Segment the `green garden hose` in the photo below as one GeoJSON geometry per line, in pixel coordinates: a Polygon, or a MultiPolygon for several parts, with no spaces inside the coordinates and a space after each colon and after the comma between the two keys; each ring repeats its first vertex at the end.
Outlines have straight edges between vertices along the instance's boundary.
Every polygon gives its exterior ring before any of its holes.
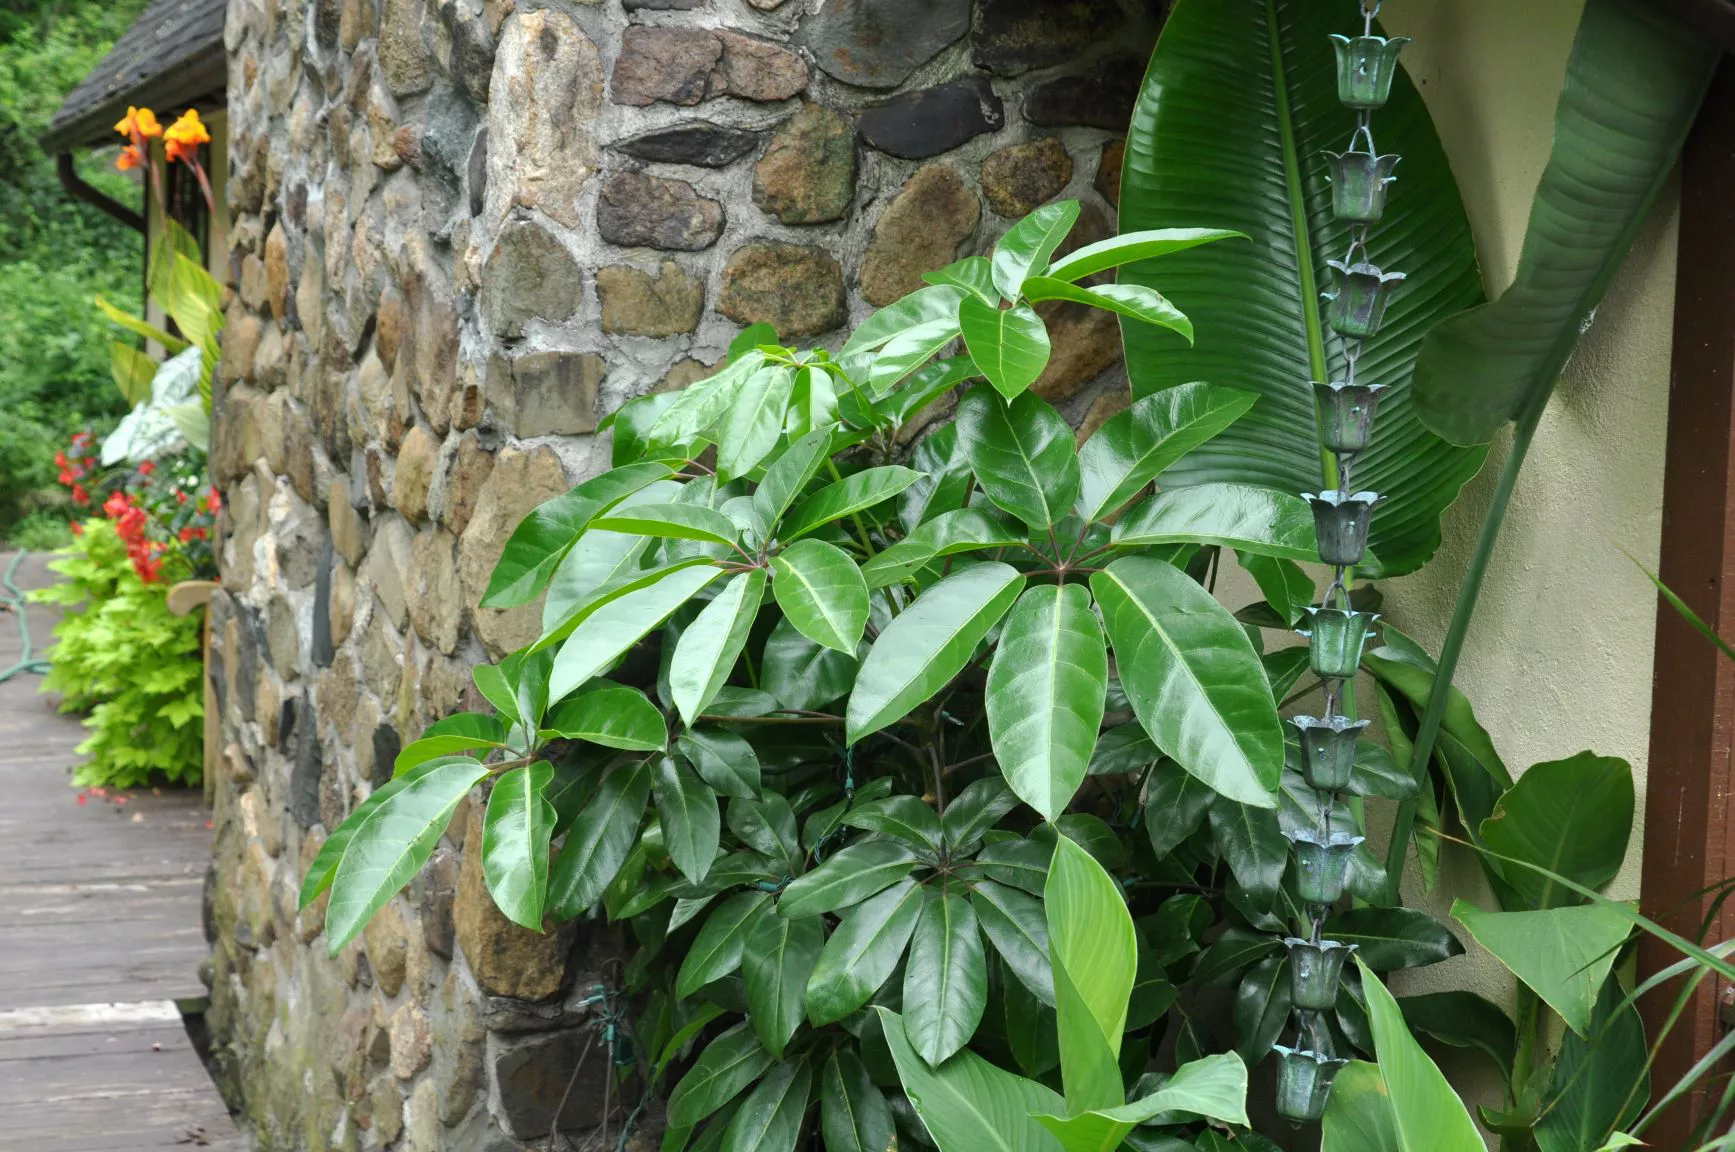
{"type": "Polygon", "coordinates": [[[0,610],[9,610],[17,620],[21,641],[21,654],[19,660],[9,667],[0,670],[0,684],[18,675],[27,673],[44,674],[49,670],[48,658],[34,656],[26,609],[25,593],[16,583],[17,571],[28,553],[21,551],[14,555],[0,581],[0,610]]]}

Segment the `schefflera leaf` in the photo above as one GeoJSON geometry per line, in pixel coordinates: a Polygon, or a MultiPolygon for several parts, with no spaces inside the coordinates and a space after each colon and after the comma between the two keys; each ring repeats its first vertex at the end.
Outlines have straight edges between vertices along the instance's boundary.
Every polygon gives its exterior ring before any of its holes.
{"type": "Polygon", "coordinates": [[[556,819],[555,808],[544,795],[554,775],[554,765],[544,759],[503,773],[490,794],[484,819],[482,857],[484,877],[489,891],[499,909],[513,922],[536,931],[541,931],[548,886],[549,847],[556,819]]]}
{"type": "Polygon", "coordinates": [[[1282,726],[1263,667],[1241,625],[1205,589],[1175,567],[1147,556],[1122,557],[1090,578],[1124,687],[1139,721],[1158,748],[1221,795],[1254,807],[1274,808],[1284,760],[1282,726]]]}
{"type": "Polygon", "coordinates": [[[1124,1104],[1124,1090],[1118,1061],[1130,997],[1137,973],[1137,943],[1132,920],[1118,886],[1097,861],[1065,835],[1057,840],[1044,895],[1057,1011],[1059,1043],[1067,1109],[1072,1114],[1124,1104]]]}

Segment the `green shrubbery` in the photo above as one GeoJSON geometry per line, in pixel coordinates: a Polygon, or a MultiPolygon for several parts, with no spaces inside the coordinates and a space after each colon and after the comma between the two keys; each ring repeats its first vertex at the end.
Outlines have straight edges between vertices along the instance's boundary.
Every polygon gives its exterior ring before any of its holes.
{"type": "MultiPolygon", "coordinates": [[[[177,617],[169,612],[162,582],[142,581],[114,522],[94,518],[84,521],[77,539],[49,565],[64,581],[31,595],[36,600],[69,608],[56,630],[51,669],[42,687],[63,694],[62,711],[89,711],[90,736],[77,750],[89,758],[77,771],[75,784],[134,787],[159,779],[196,784],[202,768],[201,614],[177,617]]],[[[169,567],[183,562],[173,553],[169,567]]]]}

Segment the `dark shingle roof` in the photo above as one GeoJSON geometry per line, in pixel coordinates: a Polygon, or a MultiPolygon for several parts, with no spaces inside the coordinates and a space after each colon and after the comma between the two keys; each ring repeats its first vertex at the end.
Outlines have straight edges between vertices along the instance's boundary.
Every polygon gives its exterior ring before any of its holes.
{"type": "Polygon", "coordinates": [[[225,87],[225,53],[223,39],[226,0],[155,0],[85,79],[67,97],[54,116],[42,142],[46,151],[59,152],[109,139],[115,122],[124,116],[128,104],[153,107],[166,118],[189,104],[222,104],[225,87]]]}

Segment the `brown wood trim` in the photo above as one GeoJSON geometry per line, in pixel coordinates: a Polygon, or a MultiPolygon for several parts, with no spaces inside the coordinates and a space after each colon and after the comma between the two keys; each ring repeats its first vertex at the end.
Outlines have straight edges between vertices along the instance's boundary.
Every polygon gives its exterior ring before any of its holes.
{"type": "MultiPolygon", "coordinates": [[[[1735,196],[1735,64],[1724,59],[1681,160],[1681,208],[1660,565],[1662,579],[1721,636],[1735,636],[1735,196]]],[[[1685,937],[1697,940],[1712,903],[1702,890],[1735,873],[1735,830],[1730,819],[1735,790],[1735,667],[1662,602],[1658,602],[1641,902],[1644,913],[1685,937]]],[[[1735,988],[1707,980],[1659,1054],[1652,1080],[1660,1091],[1675,1082],[1719,1039],[1719,1000],[1735,988]]],[[[1685,1148],[1692,1117],[1702,1104],[1702,1093],[1645,1132],[1653,1148],[1685,1148]]],[[[1648,1036],[1655,1040],[1677,994],[1672,989],[1651,994],[1642,1005],[1648,1036]]],[[[1640,970],[1648,976],[1680,958],[1674,951],[1647,937],[1640,948],[1640,970]]],[[[1711,941],[1735,936],[1735,907],[1725,907],[1710,929],[1711,941]]]]}

